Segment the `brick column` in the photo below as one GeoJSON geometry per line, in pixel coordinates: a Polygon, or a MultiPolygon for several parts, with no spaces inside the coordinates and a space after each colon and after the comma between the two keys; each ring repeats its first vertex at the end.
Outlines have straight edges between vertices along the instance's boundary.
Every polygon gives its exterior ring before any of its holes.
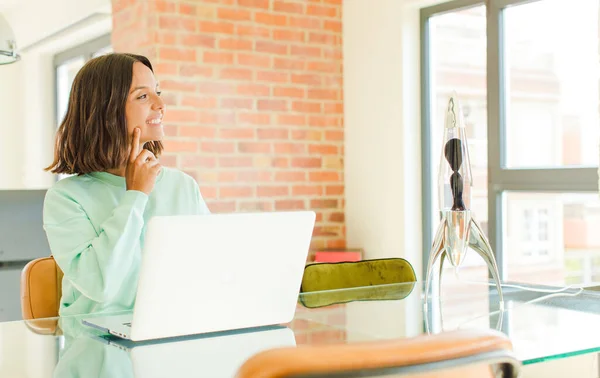
{"type": "Polygon", "coordinates": [[[151,59],[168,106],[165,124],[167,134],[163,164],[178,167],[196,178],[211,210],[217,212],[313,209],[318,213],[312,248],[345,247],[343,161],[342,37],[341,0],[288,1],[274,0],[113,0],[113,46],[114,50],[142,53],[151,59]]]}

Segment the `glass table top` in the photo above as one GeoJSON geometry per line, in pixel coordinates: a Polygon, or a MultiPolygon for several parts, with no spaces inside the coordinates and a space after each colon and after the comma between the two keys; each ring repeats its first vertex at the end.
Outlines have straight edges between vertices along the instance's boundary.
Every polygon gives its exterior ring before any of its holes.
{"type": "Polygon", "coordinates": [[[567,288],[503,283],[504,309],[501,309],[495,287],[486,282],[453,282],[443,285],[441,294],[433,296],[425,307],[422,282],[300,294],[294,319],[291,323],[269,327],[138,343],[120,341],[80,324],[83,317],[74,317],[0,323],[0,376],[63,377],[95,376],[102,377],[140,377],[193,376],[233,377],[238,367],[250,356],[262,350],[282,346],[346,343],[408,337],[462,328],[495,328],[507,334],[513,342],[515,354],[525,365],[600,351],[600,292],[572,287],[567,288]]]}

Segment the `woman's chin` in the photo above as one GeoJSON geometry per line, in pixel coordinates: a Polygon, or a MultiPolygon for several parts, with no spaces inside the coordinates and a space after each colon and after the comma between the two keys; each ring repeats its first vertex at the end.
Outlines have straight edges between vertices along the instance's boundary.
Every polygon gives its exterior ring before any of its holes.
{"type": "Polygon", "coordinates": [[[143,143],[154,141],[162,141],[164,138],[164,131],[162,127],[162,125],[159,129],[157,126],[154,130],[146,130],[146,134],[145,132],[141,139],[145,142],[143,143]]]}

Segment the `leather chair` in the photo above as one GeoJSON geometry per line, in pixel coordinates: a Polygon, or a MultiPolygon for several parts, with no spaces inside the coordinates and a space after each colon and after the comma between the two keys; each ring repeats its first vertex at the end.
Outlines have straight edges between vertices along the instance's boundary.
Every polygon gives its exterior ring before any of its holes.
{"type": "Polygon", "coordinates": [[[507,336],[495,330],[470,329],[448,332],[432,335],[425,335],[404,339],[334,345],[323,345],[277,348],[261,352],[248,359],[237,372],[236,378],[297,378],[306,377],[317,378],[335,376],[342,377],[359,377],[382,376],[428,378],[436,377],[443,378],[494,378],[498,377],[513,378],[518,376],[521,364],[511,353],[512,345],[507,336]]]}
{"type": "MultiPolygon", "coordinates": [[[[62,291],[62,280],[63,274],[52,256],[48,257],[40,258],[31,261],[25,266],[21,274],[21,303],[22,315],[24,320],[32,320],[58,317],[58,313],[62,291]]],[[[40,331],[44,333],[53,331],[49,328],[47,322],[37,321],[31,321],[27,324],[35,328],[42,327],[40,331]]]]}

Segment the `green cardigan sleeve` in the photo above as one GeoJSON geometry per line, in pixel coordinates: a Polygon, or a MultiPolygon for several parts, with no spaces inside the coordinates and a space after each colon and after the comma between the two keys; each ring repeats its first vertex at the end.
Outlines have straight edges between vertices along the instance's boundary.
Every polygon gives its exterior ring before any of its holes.
{"type": "Polygon", "coordinates": [[[119,204],[108,219],[106,219],[96,231],[82,206],[65,191],[50,188],[47,194],[44,205],[44,227],[53,256],[67,279],[84,295],[97,302],[110,301],[116,296],[136,255],[140,253],[140,237],[144,224],[143,213],[149,198],[144,192],[129,190],[124,193],[119,204]]]}

